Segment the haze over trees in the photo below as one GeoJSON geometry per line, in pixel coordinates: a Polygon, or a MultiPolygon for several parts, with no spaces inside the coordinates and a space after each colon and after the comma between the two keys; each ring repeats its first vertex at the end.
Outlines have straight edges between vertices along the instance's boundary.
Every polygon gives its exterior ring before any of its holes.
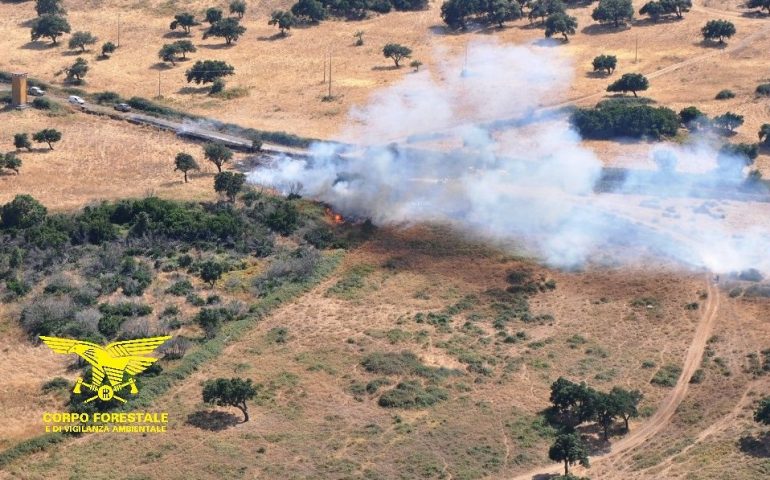
{"type": "Polygon", "coordinates": [[[411,49],[405,46],[399,44],[393,43],[387,43],[383,48],[383,55],[385,58],[389,58],[393,60],[396,68],[400,68],[400,61],[406,58],[410,58],[412,53],[411,49]]]}
{"type": "Polygon", "coordinates": [[[624,25],[633,18],[634,10],[631,0],[600,0],[598,5],[594,10],[592,14],[592,18],[600,23],[611,24],[616,28],[624,25]]]}
{"type": "Polygon", "coordinates": [[[646,91],[649,87],[649,81],[642,74],[636,73],[626,73],[628,74],[623,74],[621,78],[611,84],[607,88],[607,92],[620,92],[625,93],[631,91],[636,98],[638,91],[646,91]]]}
{"type": "Polygon", "coordinates": [[[57,45],[57,39],[66,33],[70,33],[71,27],[65,18],[59,15],[51,14],[45,14],[33,20],[31,26],[31,40],[36,41],[41,38],[47,38],[51,39],[53,45],[57,45]]]}
{"type": "Polygon", "coordinates": [[[709,20],[701,30],[702,35],[706,41],[712,40],[716,40],[721,44],[725,43],[724,40],[733,36],[736,32],[736,28],[732,22],[725,20],[709,20]]]}

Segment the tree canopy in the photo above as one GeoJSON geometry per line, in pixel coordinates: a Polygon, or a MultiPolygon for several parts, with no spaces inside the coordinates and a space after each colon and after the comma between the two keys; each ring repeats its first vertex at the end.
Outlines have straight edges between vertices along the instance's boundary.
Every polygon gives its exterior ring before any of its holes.
{"type": "Polygon", "coordinates": [[[271,17],[272,18],[268,21],[268,25],[275,25],[279,28],[281,35],[287,35],[287,31],[291,29],[296,23],[296,17],[289,11],[277,10],[272,12],[271,17]]]}
{"type": "Polygon", "coordinates": [[[257,386],[254,385],[251,379],[231,378],[232,379],[218,378],[218,379],[206,381],[203,387],[202,394],[203,402],[211,404],[215,404],[219,406],[232,406],[241,410],[244,416],[244,422],[248,422],[249,418],[247,405],[247,401],[253,399],[257,393],[257,386]]]}
{"type": "Polygon", "coordinates": [[[56,45],[58,37],[59,37],[66,33],[70,33],[71,27],[65,18],[59,15],[53,14],[45,14],[32,21],[31,30],[31,40],[36,41],[41,38],[50,38],[53,44],[56,45]]]}
{"type": "Polygon", "coordinates": [[[36,0],[35,5],[35,10],[38,16],[49,15],[66,15],[66,11],[61,4],[61,0],[36,0]]]}
{"type": "Polygon", "coordinates": [[[405,46],[399,44],[393,43],[387,43],[383,48],[383,55],[385,58],[389,58],[393,60],[396,68],[400,68],[400,61],[405,58],[410,58],[411,56],[412,50],[405,46]]]}
{"type": "Polygon", "coordinates": [[[247,3],[243,0],[232,0],[229,5],[229,11],[231,14],[235,14],[242,19],[245,14],[247,7],[247,3]]]}
{"type": "Polygon", "coordinates": [[[53,150],[53,144],[61,140],[62,136],[61,132],[57,130],[51,128],[47,128],[37,132],[32,137],[35,142],[42,143],[47,143],[50,150],[53,150]]]}
{"type": "Polygon", "coordinates": [[[89,32],[82,31],[78,31],[73,33],[69,40],[68,45],[70,49],[75,49],[79,48],[83,52],[85,52],[85,47],[96,43],[97,38],[89,32]]]}
{"type": "Polygon", "coordinates": [[[649,80],[641,74],[633,73],[622,74],[622,77],[608,86],[607,89],[608,92],[620,92],[625,93],[631,91],[636,98],[638,91],[646,91],[649,87],[649,80]]]}
{"type": "Polygon", "coordinates": [[[199,166],[193,156],[184,152],[181,152],[176,155],[175,160],[175,167],[174,171],[182,171],[184,176],[184,182],[188,184],[188,171],[193,170],[198,170],[199,166]]]}
{"type": "Polygon", "coordinates": [[[291,13],[298,18],[307,22],[318,22],[326,18],[326,13],[323,4],[317,0],[300,0],[291,7],[291,13]]]}
{"type": "Polygon", "coordinates": [[[731,112],[727,112],[723,114],[713,117],[713,123],[719,127],[727,130],[732,132],[739,127],[744,123],[744,116],[731,112]]]}
{"type": "Polygon", "coordinates": [[[4,228],[28,228],[41,223],[45,220],[47,213],[47,208],[29,194],[16,195],[12,201],[0,207],[0,225],[4,228]]]}
{"type": "Polygon", "coordinates": [[[220,143],[209,143],[204,146],[204,157],[209,161],[213,163],[217,166],[218,172],[222,172],[221,168],[223,164],[231,159],[233,155],[232,151],[224,145],[220,143]]]}
{"type": "Polygon", "coordinates": [[[602,23],[611,23],[615,28],[622,26],[633,18],[634,10],[631,0],[600,0],[598,5],[594,10],[592,14],[593,19],[602,23]]]}
{"type": "Polygon", "coordinates": [[[754,413],[754,420],[759,423],[766,425],[770,425],[770,397],[765,397],[761,399],[757,408],[754,413]]]}
{"type": "Polygon", "coordinates": [[[234,75],[234,67],[223,61],[217,60],[206,60],[204,61],[197,61],[190,69],[186,71],[186,79],[188,83],[193,82],[197,84],[203,84],[210,83],[225,76],[234,75]]]}
{"type": "Polygon", "coordinates": [[[214,188],[217,193],[224,194],[230,202],[234,202],[238,193],[240,192],[246,180],[246,176],[242,173],[230,172],[220,172],[215,177],[214,188]]]}
{"type": "Polygon", "coordinates": [[[203,36],[204,40],[211,36],[224,38],[227,45],[231,45],[233,41],[237,41],[246,31],[246,28],[240,25],[238,18],[233,17],[229,17],[215,22],[206,31],[203,36]]]}
{"type": "Polygon", "coordinates": [[[613,55],[606,55],[602,54],[594,58],[592,62],[593,71],[598,71],[602,70],[606,71],[607,75],[611,75],[615,69],[617,65],[617,57],[613,55]]]}
{"type": "Polygon", "coordinates": [[[550,37],[556,34],[561,34],[565,43],[569,41],[568,35],[574,34],[578,25],[575,17],[570,16],[563,12],[552,13],[546,20],[545,25],[545,36],[550,37]]]}
{"type": "Polygon", "coordinates": [[[117,47],[114,43],[110,42],[105,42],[102,46],[101,50],[102,56],[106,58],[111,54],[117,49],[117,47]]]}
{"type": "Polygon", "coordinates": [[[30,152],[32,147],[29,137],[27,133],[18,133],[14,135],[14,147],[17,149],[25,148],[30,152]]]}
{"type": "Polygon", "coordinates": [[[170,24],[169,28],[172,30],[176,30],[180,26],[186,35],[191,33],[191,27],[195,26],[200,25],[200,22],[196,21],[195,16],[188,12],[185,12],[175,15],[174,20],[170,24]]]}
{"type": "Polygon", "coordinates": [[[88,62],[84,59],[82,57],[78,57],[73,64],[65,69],[68,81],[78,83],[82,83],[83,78],[84,78],[89,70],[88,62]]]}
{"type": "Polygon", "coordinates": [[[550,459],[557,462],[564,462],[564,476],[569,475],[569,467],[578,463],[585,467],[590,467],[588,455],[588,449],[577,433],[567,433],[558,435],[551,447],[548,454],[550,459]]]}
{"type": "Polygon", "coordinates": [[[720,44],[724,43],[724,40],[733,36],[736,32],[736,28],[732,22],[725,20],[709,20],[701,30],[704,40],[717,40],[720,44]]]}

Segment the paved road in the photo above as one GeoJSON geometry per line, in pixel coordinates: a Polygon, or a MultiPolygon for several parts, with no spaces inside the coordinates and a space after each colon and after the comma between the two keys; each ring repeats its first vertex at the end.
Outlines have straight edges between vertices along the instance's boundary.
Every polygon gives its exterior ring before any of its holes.
{"type": "MultiPolygon", "coordinates": [[[[165,130],[174,132],[178,135],[208,141],[214,141],[222,143],[231,148],[239,150],[250,150],[252,142],[250,138],[220,132],[200,125],[209,120],[204,118],[200,123],[193,120],[180,121],[170,120],[132,111],[128,112],[120,112],[109,106],[87,103],[80,107],[69,103],[67,95],[59,95],[47,91],[45,97],[52,99],[73,110],[90,114],[107,116],[114,119],[126,121],[135,124],[146,125],[165,130]]],[[[309,156],[306,149],[284,146],[271,143],[263,143],[262,151],[271,154],[281,154],[293,156],[309,156]]],[[[9,91],[10,87],[2,84],[0,91],[9,91]]],[[[30,101],[36,97],[30,97],[30,101]]]]}

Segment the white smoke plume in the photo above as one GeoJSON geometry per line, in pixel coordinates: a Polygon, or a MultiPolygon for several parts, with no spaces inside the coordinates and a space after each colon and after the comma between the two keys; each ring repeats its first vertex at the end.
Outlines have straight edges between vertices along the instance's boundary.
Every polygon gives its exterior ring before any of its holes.
{"type": "Polygon", "coordinates": [[[546,262],[556,266],[579,266],[609,245],[624,245],[617,259],[632,258],[637,250],[652,250],[696,267],[705,267],[718,272],[757,268],[770,273],[770,262],[764,258],[770,244],[768,222],[727,222],[724,211],[732,206],[691,198],[703,189],[742,181],[714,173],[716,151],[705,143],[689,147],[657,146],[650,150],[651,163],[662,165],[663,169],[625,175],[618,189],[621,193],[594,193],[604,165],[571,127],[565,113],[543,111],[541,105],[555,102],[570,86],[573,66],[554,48],[531,45],[513,46],[487,42],[471,45],[467,57],[440,56],[448,59],[432,72],[408,73],[402,81],[375,94],[366,106],[352,110],[350,123],[340,137],[357,148],[324,142],[312,145],[310,159],[280,158],[250,174],[249,181],[283,190],[300,182],[303,195],[329,203],[344,215],[370,218],[377,224],[405,224],[429,221],[448,222],[462,230],[496,241],[512,241],[528,246],[546,262]],[[405,141],[408,137],[432,132],[450,133],[435,142],[417,145],[405,141]],[[498,131],[479,126],[500,118],[512,119],[498,131]],[[676,174],[676,168],[692,172],[685,175],[676,174]],[[701,225],[709,230],[697,232],[701,225]]]}

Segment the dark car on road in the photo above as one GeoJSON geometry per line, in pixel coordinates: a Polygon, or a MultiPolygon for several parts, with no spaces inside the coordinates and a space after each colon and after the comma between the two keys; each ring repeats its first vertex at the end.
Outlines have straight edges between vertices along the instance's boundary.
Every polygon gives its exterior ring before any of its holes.
{"type": "Polygon", "coordinates": [[[119,103],[114,106],[115,110],[122,112],[127,112],[131,111],[131,107],[128,104],[124,103],[119,103]]]}

